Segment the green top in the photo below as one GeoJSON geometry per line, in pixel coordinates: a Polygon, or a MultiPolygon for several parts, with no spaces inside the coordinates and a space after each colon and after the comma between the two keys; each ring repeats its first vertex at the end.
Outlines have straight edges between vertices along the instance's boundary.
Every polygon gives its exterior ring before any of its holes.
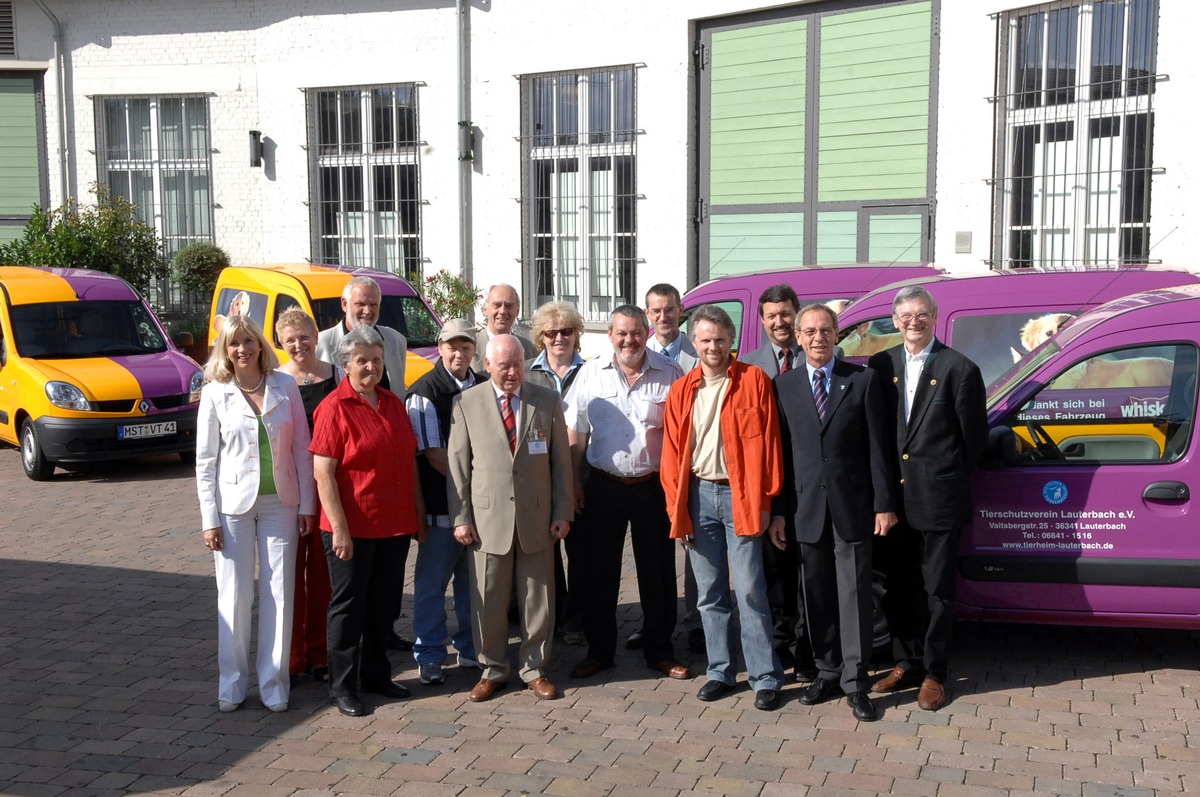
{"type": "Polygon", "coordinates": [[[267,495],[276,494],[276,487],[273,476],[273,460],[271,452],[269,438],[261,416],[258,416],[259,431],[258,442],[260,465],[260,478],[259,495],[267,495]]]}

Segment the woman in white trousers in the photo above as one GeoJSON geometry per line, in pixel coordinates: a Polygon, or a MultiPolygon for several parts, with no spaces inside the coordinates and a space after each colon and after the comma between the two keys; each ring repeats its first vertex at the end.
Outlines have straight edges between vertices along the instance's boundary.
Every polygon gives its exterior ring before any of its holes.
{"type": "Polygon", "coordinates": [[[249,656],[256,559],[259,572],[259,619],[256,668],[261,702],[272,711],[286,711],[290,688],[288,670],[297,536],[316,531],[316,496],[305,411],[294,379],[273,370],[279,362],[253,319],[240,315],[224,320],[204,372],[209,381],[202,392],[197,421],[197,482],[205,546],[214,552],[218,597],[219,710],[226,713],[238,709],[246,698],[250,678],[249,656]]]}

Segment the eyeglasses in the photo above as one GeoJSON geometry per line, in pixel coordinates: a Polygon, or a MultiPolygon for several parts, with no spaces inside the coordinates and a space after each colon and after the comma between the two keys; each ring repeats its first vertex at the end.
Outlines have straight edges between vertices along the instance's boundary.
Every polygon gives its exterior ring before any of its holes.
{"type": "Polygon", "coordinates": [[[805,339],[812,339],[818,337],[825,337],[832,338],[835,334],[835,330],[830,327],[824,327],[820,328],[803,328],[798,331],[805,339]]]}
{"type": "Polygon", "coordinates": [[[560,336],[566,338],[571,337],[576,331],[572,328],[562,328],[560,329],[550,329],[544,330],[543,334],[544,338],[550,340],[560,336]]]}
{"type": "Polygon", "coordinates": [[[908,313],[897,316],[898,319],[901,323],[906,325],[914,321],[921,322],[926,322],[930,320],[932,316],[927,312],[921,312],[917,313],[908,313]]]}

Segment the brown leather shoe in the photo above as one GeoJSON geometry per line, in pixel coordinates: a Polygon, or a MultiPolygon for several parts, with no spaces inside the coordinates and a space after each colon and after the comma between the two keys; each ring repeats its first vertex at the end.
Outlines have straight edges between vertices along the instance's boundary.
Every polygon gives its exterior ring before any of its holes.
{"type": "Polygon", "coordinates": [[[946,701],[945,691],[942,684],[931,678],[925,678],[920,687],[917,702],[920,709],[928,711],[936,711],[945,705],[946,701]]]}
{"type": "Polygon", "coordinates": [[[490,680],[485,678],[480,680],[477,684],[471,691],[468,698],[471,702],[483,702],[492,698],[496,693],[504,688],[506,683],[503,681],[490,680]]]}
{"type": "Polygon", "coordinates": [[[571,679],[582,679],[591,677],[604,670],[612,667],[611,663],[604,663],[598,660],[590,658],[586,658],[578,663],[570,672],[571,679]]]}
{"type": "Polygon", "coordinates": [[[688,667],[672,659],[667,659],[653,665],[649,665],[651,669],[656,671],[670,678],[680,680],[686,680],[691,679],[692,675],[688,667]]]}
{"type": "Polygon", "coordinates": [[[920,675],[911,669],[906,669],[896,665],[884,677],[873,684],[872,691],[878,693],[888,693],[916,686],[920,681],[920,675]]]}
{"type": "Polygon", "coordinates": [[[559,698],[560,694],[556,687],[548,678],[543,676],[527,683],[527,687],[538,698],[544,700],[553,700],[559,698]]]}

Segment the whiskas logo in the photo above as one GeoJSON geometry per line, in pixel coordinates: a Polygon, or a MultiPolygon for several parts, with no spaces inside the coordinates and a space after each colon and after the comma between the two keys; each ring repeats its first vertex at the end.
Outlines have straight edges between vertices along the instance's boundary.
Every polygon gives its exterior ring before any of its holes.
{"type": "Polygon", "coordinates": [[[1130,397],[1129,402],[1120,407],[1121,416],[1125,418],[1148,417],[1160,417],[1166,411],[1166,397],[1150,397],[1144,398],[1130,397]]]}

